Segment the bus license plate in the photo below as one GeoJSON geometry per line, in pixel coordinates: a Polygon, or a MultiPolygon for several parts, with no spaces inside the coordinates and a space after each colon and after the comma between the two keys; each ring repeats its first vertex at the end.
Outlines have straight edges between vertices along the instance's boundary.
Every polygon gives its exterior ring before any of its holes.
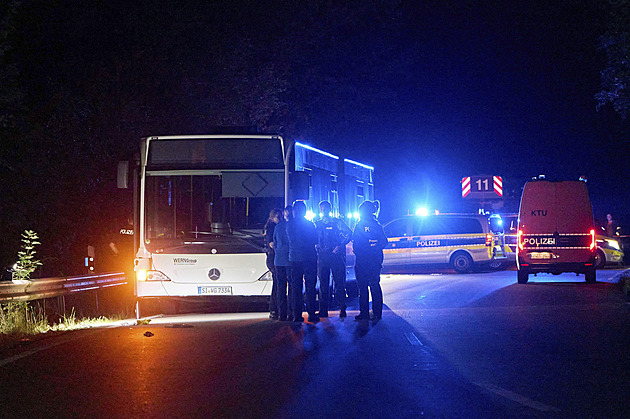
{"type": "Polygon", "coordinates": [[[538,259],[536,260],[545,259],[551,259],[551,254],[548,252],[531,252],[530,255],[531,259],[538,259]]]}
{"type": "Polygon", "coordinates": [[[198,294],[203,295],[232,295],[232,286],[198,286],[198,294]]]}

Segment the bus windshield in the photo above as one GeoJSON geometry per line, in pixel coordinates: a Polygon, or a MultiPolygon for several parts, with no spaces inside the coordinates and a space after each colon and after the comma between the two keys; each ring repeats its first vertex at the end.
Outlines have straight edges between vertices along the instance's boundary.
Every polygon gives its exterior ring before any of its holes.
{"type": "Polygon", "coordinates": [[[276,191],[264,192],[273,183],[270,179],[283,175],[279,173],[264,174],[239,172],[208,175],[149,175],[146,179],[145,204],[145,245],[151,252],[178,253],[250,253],[263,251],[262,229],[272,208],[281,208],[283,204],[282,194],[276,191]],[[235,193],[236,185],[258,195],[253,197],[242,197],[240,193],[235,193]]]}
{"type": "Polygon", "coordinates": [[[219,169],[223,170],[236,169],[240,170],[283,169],[284,165],[281,142],[267,139],[253,138],[223,138],[201,139],[171,138],[149,141],[149,151],[147,165],[147,170],[164,170],[219,169]]]}

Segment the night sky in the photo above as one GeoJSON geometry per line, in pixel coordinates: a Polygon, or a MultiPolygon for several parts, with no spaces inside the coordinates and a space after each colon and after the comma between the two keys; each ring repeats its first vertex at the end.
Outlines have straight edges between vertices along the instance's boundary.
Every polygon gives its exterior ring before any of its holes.
{"type": "MultiPolygon", "coordinates": [[[[94,192],[115,194],[111,188],[116,161],[132,153],[142,135],[206,133],[216,126],[257,126],[261,131],[277,133],[374,166],[377,198],[382,199],[382,222],[424,206],[445,212],[463,210],[460,185],[461,177],[482,174],[503,176],[506,193],[515,198],[506,209],[514,211],[524,181],[541,173],[560,180],[587,176],[596,217],[603,218],[608,210],[629,223],[628,148],[627,125],[609,107],[597,111],[594,96],[600,89],[600,72],[606,59],[597,42],[607,23],[602,1],[498,2],[462,1],[362,1],[342,2],[272,1],[181,2],[163,1],[71,1],[21,1],[8,36],[11,49],[4,58],[16,66],[22,94],[17,122],[3,143],[4,161],[24,160],[57,148],[79,150],[72,168],[91,180],[94,192]],[[56,130],[58,141],[42,140],[48,130],[56,130]]],[[[73,172],[61,167],[59,176],[73,172]]],[[[21,172],[28,179],[29,169],[22,167],[21,172]]],[[[56,156],[44,163],[55,166],[56,156]]]]}

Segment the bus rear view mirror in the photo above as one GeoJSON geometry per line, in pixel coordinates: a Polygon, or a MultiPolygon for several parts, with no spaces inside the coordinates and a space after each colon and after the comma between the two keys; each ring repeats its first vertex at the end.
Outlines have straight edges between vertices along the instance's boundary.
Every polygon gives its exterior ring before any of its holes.
{"type": "Polygon", "coordinates": [[[129,161],[119,161],[117,171],[117,187],[120,189],[129,189],[129,161]]]}

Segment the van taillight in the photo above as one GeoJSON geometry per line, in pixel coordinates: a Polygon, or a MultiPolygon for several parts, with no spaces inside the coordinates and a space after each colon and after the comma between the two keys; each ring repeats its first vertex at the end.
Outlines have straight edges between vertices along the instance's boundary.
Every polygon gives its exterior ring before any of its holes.
{"type": "Polygon", "coordinates": [[[493,241],[493,237],[492,234],[488,233],[486,235],[486,240],[485,245],[487,246],[491,246],[493,241]]]}
{"type": "Polygon", "coordinates": [[[524,248],[523,243],[521,239],[522,239],[523,231],[519,229],[517,233],[517,241],[518,247],[520,250],[524,250],[524,248]]]}
{"type": "Polygon", "coordinates": [[[595,230],[593,228],[591,231],[590,229],[591,241],[590,245],[590,249],[592,252],[595,248],[596,244],[595,234],[595,230]]]}

